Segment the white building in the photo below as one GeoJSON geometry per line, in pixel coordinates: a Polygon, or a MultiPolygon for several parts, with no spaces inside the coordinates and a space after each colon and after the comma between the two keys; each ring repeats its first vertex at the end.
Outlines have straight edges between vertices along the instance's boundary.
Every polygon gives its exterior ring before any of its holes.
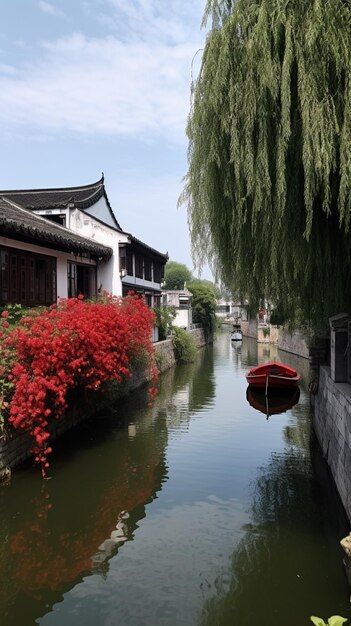
{"type": "Polygon", "coordinates": [[[217,301],[216,312],[217,316],[223,319],[227,319],[231,321],[235,320],[242,321],[248,321],[247,309],[244,305],[240,303],[222,299],[217,301]]]}
{"type": "Polygon", "coordinates": [[[160,304],[161,284],[168,256],[152,248],[121,228],[109,203],[103,177],[95,183],[78,187],[26,190],[0,191],[0,254],[1,260],[0,283],[0,306],[10,303],[20,303],[26,306],[54,303],[58,297],[66,298],[82,294],[89,298],[104,290],[115,295],[125,295],[131,290],[144,296],[149,307],[160,304]]]}
{"type": "Polygon", "coordinates": [[[162,302],[163,306],[173,307],[176,312],[176,316],[173,322],[173,325],[190,331],[192,324],[192,294],[188,289],[184,288],[183,290],[176,290],[162,291],[162,302]]]}

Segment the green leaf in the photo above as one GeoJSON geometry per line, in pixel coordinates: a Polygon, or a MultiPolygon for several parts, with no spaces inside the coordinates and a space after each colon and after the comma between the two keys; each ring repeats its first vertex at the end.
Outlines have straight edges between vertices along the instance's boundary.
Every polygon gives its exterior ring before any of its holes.
{"type": "Polygon", "coordinates": [[[337,615],[336,615],[329,618],[328,623],[329,626],[340,626],[347,621],[347,619],[337,615]]]}
{"type": "Polygon", "coordinates": [[[324,621],[324,620],[320,618],[315,616],[311,616],[310,618],[313,624],[315,624],[315,626],[327,626],[327,625],[324,621]]]}

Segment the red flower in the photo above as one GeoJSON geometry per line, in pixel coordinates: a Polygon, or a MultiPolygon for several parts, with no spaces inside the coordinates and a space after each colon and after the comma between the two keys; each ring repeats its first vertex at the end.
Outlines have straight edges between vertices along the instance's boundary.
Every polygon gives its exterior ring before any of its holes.
{"type": "MultiPolygon", "coordinates": [[[[155,385],[158,373],[155,365],[153,348],[149,338],[154,320],[154,315],[139,297],[133,296],[118,298],[105,293],[95,302],[87,302],[81,297],[63,300],[43,312],[26,318],[24,325],[14,327],[5,335],[0,345],[0,362],[13,364],[6,369],[7,379],[12,381],[13,386],[9,409],[9,420],[15,428],[22,429],[30,433],[35,442],[33,450],[45,476],[47,465],[47,455],[50,454],[48,421],[62,417],[67,405],[66,401],[68,390],[75,388],[98,389],[103,383],[115,380],[122,383],[130,379],[135,361],[141,354],[147,357],[148,378],[151,382],[149,393],[150,401],[154,398],[157,392],[155,385]]],[[[4,320],[2,326],[10,324],[4,320]]]]}
{"type": "Polygon", "coordinates": [[[1,317],[4,318],[10,317],[9,316],[9,311],[5,310],[3,312],[2,310],[1,317]]]}

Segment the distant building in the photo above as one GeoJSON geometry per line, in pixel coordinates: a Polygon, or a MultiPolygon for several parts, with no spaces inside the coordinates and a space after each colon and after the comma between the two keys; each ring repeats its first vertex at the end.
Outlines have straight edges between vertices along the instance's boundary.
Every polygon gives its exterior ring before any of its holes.
{"type": "Polygon", "coordinates": [[[188,289],[184,288],[183,290],[174,290],[162,291],[162,305],[175,308],[176,316],[174,320],[173,325],[190,331],[192,324],[192,294],[188,289]]]}
{"type": "Polygon", "coordinates": [[[109,202],[102,177],[98,182],[84,186],[60,188],[0,191],[0,307],[13,302],[29,306],[54,303],[58,297],[65,298],[82,294],[87,297],[92,297],[104,290],[115,295],[125,295],[131,290],[143,296],[150,307],[160,304],[161,294],[161,285],[168,256],[152,248],[121,228],[109,202]]]}
{"type": "Polygon", "coordinates": [[[247,321],[248,319],[247,309],[243,304],[232,301],[222,299],[217,301],[216,310],[216,315],[223,319],[243,321],[247,321]]]}

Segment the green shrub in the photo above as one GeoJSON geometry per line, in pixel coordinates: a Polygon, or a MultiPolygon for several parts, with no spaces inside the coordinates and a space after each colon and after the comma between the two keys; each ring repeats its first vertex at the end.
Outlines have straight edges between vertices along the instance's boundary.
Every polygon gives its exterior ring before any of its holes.
{"type": "Polygon", "coordinates": [[[164,354],[160,352],[156,351],[155,352],[155,360],[156,366],[159,372],[161,372],[163,368],[164,358],[165,360],[164,354]]]}
{"type": "Polygon", "coordinates": [[[191,362],[195,361],[196,350],[196,346],[195,341],[192,335],[183,329],[175,327],[174,329],[173,344],[175,353],[176,361],[191,362]]]}
{"type": "Polygon", "coordinates": [[[34,316],[39,315],[41,311],[43,311],[45,307],[36,307],[30,308],[24,307],[20,304],[8,304],[0,309],[0,314],[6,311],[8,315],[5,320],[11,325],[16,324],[24,317],[28,315],[29,316],[34,316]]]}
{"type": "Polygon", "coordinates": [[[193,322],[201,324],[208,339],[213,333],[216,326],[216,317],[215,313],[216,309],[216,300],[213,288],[209,287],[209,286],[198,281],[192,283],[187,286],[189,290],[193,294],[192,303],[193,322]]]}
{"type": "Polygon", "coordinates": [[[176,311],[174,307],[155,307],[154,311],[156,318],[156,325],[158,329],[159,333],[159,341],[165,340],[171,333],[173,329],[173,322],[176,315],[176,311]]]}
{"type": "Polygon", "coordinates": [[[273,309],[273,310],[270,315],[270,323],[273,325],[277,326],[281,326],[285,323],[286,319],[286,316],[278,309],[273,309]]]}

